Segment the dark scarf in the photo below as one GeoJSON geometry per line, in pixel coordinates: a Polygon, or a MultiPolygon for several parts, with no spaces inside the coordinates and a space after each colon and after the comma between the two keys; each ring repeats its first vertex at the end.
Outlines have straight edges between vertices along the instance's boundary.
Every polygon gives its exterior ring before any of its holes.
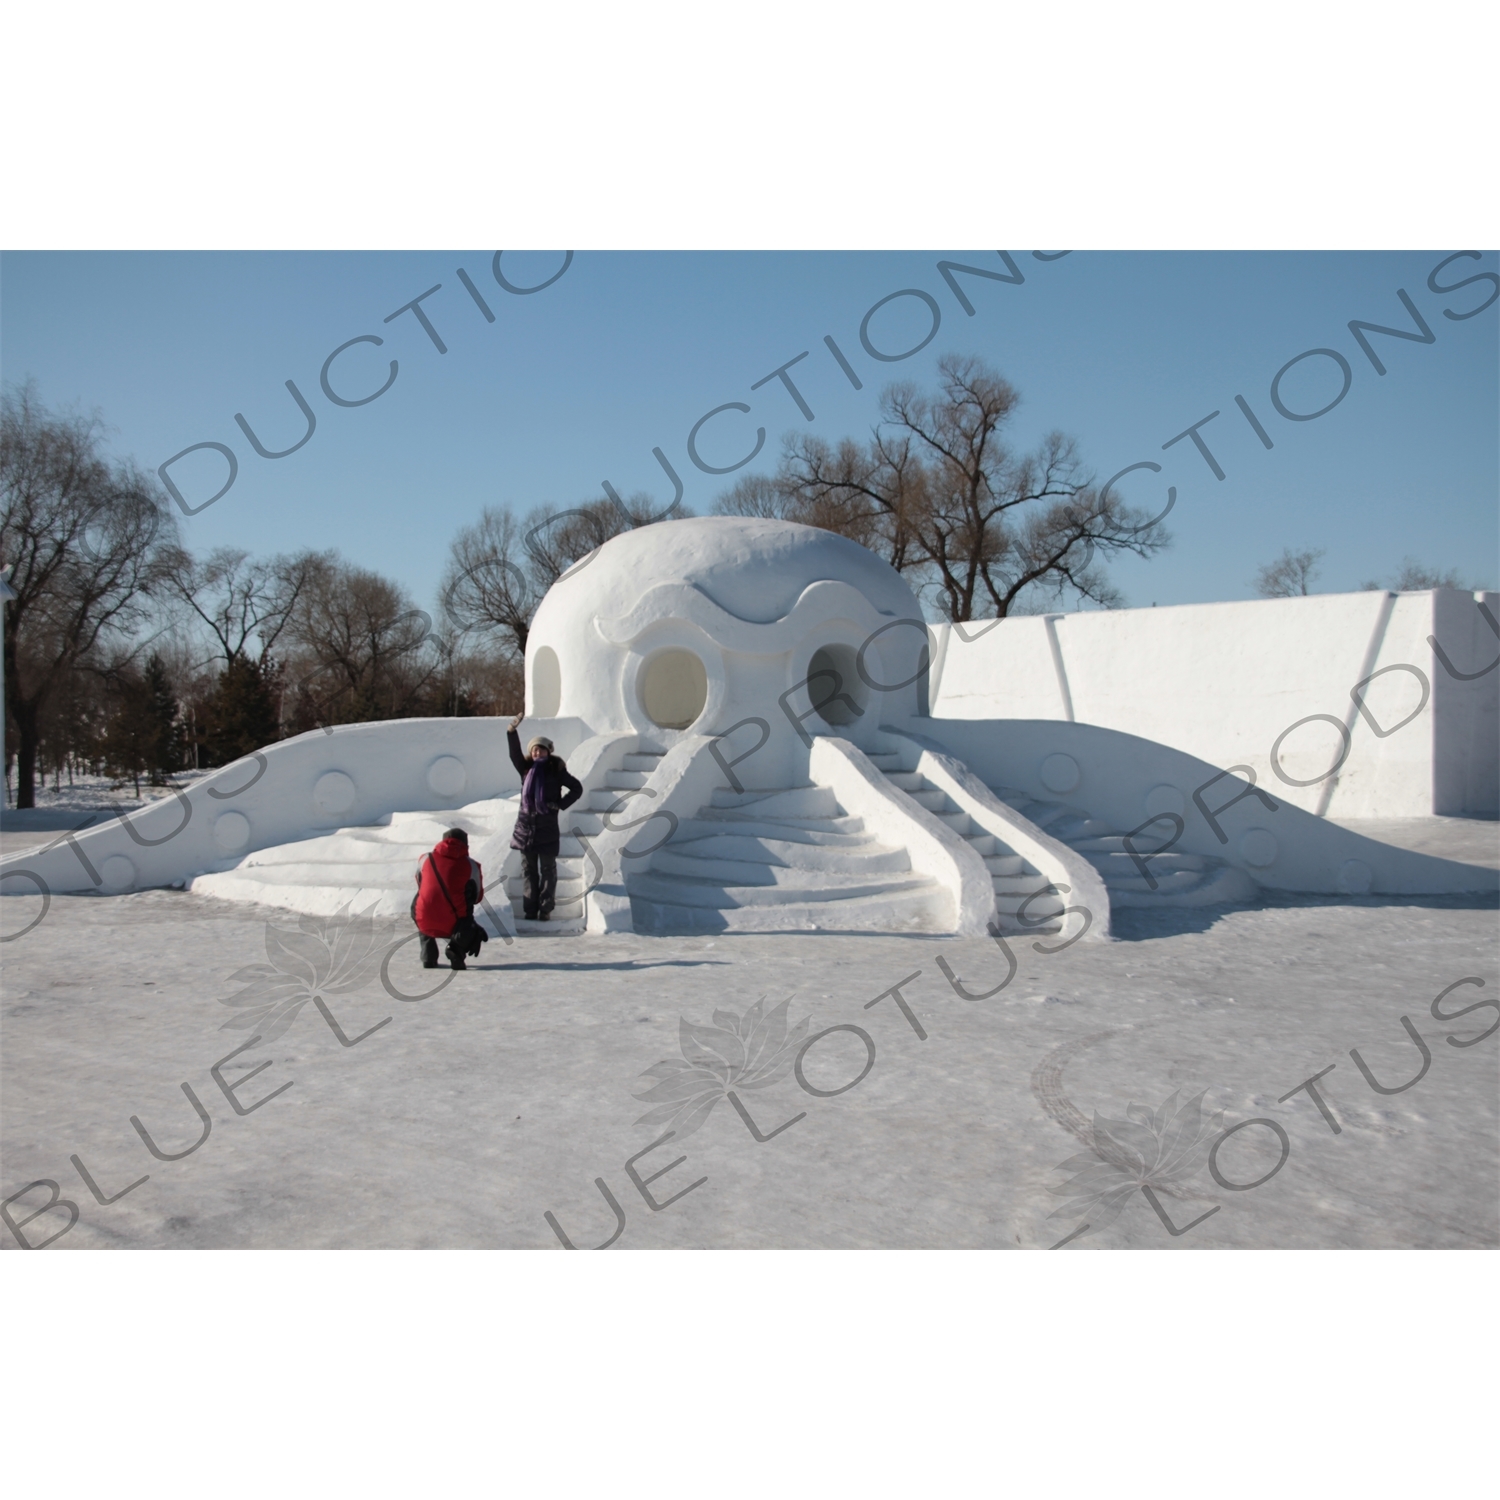
{"type": "Polygon", "coordinates": [[[549,758],[539,762],[534,761],[526,773],[523,784],[521,804],[523,812],[530,815],[542,815],[546,809],[546,771],[549,758]]]}

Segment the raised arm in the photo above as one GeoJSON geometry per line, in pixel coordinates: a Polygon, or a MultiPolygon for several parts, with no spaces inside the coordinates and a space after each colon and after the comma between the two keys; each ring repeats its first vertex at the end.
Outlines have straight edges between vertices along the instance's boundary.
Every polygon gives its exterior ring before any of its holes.
{"type": "Polygon", "coordinates": [[[529,768],[529,764],[521,749],[518,728],[522,716],[517,716],[509,725],[507,731],[507,742],[510,758],[517,773],[523,780],[529,768]]]}

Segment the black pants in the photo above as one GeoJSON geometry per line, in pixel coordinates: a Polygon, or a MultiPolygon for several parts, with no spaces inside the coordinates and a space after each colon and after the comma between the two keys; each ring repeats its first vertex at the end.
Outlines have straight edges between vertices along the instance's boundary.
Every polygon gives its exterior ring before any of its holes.
{"type": "MultiPolygon", "coordinates": [[[[438,964],[438,939],[421,933],[419,943],[422,967],[427,968],[435,968],[438,964]]],[[[454,940],[450,938],[445,944],[444,953],[450,964],[463,964],[463,956],[454,949],[454,940]]]]}
{"type": "Polygon", "coordinates": [[[523,868],[523,914],[526,919],[543,918],[550,914],[555,904],[557,876],[557,851],[523,850],[522,854],[523,868]]]}

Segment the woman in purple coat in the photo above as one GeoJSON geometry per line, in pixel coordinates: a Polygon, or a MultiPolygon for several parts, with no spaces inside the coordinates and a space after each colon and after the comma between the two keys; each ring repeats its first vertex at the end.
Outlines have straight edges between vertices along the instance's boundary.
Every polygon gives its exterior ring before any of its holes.
{"type": "Polygon", "coordinates": [[[523,756],[517,729],[525,715],[517,715],[508,726],[507,737],[511,760],[522,780],[521,804],[510,846],[521,852],[523,861],[523,916],[529,920],[546,920],[554,907],[557,876],[556,861],[560,846],[559,813],[575,803],[584,794],[582,784],[568,772],[565,762],[553,753],[553,741],[542,736],[532,738],[523,756]]]}

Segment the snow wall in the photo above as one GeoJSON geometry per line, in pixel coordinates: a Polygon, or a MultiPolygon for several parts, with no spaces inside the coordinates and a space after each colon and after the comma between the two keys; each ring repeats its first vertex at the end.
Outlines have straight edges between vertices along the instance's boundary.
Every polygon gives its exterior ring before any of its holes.
{"type": "MultiPolygon", "coordinates": [[[[127,816],[59,838],[43,848],[21,852],[0,862],[5,894],[81,891],[115,892],[179,884],[192,875],[230,869],[251,852],[352,827],[377,825],[395,812],[443,810],[518,792],[521,782],[508,756],[504,718],[388,720],[313,731],[269,746],[127,816]]],[[[575,718],[527,721],[526,735],[547,734],[565,759],[588,737],[587,727],[575,718]]]]}
{"type": "Polygon", "coordinates": [[[1500,594],[1438,590],[1403,594],[1379,592],[1040,616],[934,627],[928,699],[934,719],[1061,720],[1107,727],[1181,750],[1219,768],[1248,765],[1279,800],[1333,818],[1498,814],[1500,799],[1500,594]]]}

